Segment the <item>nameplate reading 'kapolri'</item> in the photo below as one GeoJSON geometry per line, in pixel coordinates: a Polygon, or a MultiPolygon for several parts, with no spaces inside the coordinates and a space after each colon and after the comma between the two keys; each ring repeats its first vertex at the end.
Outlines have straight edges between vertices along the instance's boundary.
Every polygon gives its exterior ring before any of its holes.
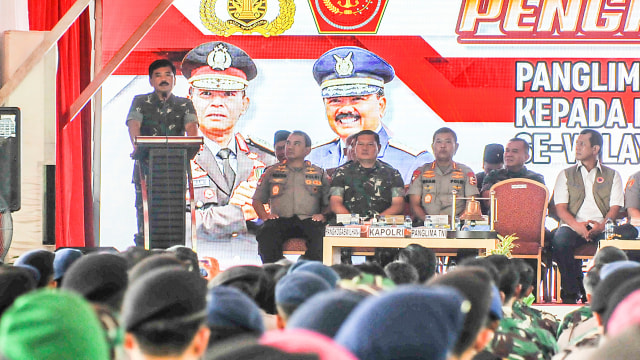
{"type": "Polygon", "coordinates": [[[445,229],[423,228],[413,228],[411,231],[411,237],[414,238],[447,238],[447,230],[445,229]]]}
{"type": "Polygon", "coordinates": [[[368,237],[391,237],[404,238],[404,227],[370,227],[368,233],[368,237]]]}
{"type": "Polygon", "coordinates": [[[355,227],[333,226],[327,226],[325,229],[325,236],[330,237],[360,237],[360,231],[361,233],[360,227],[355,227]]]}

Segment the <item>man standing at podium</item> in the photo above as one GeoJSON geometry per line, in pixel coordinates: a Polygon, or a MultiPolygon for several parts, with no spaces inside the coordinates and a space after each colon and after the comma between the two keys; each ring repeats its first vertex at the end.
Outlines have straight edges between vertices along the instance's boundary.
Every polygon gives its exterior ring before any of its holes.
{"type": "Polygon", "coordinates": [[[204,138],[204,146],[192,162],[192,169],[195,192],[196,216],[198,253],[216,256],[223,268],[236,264],[260,263],[255,235],[249,231],[257,217],[252,205],[252,198],[259,178],[266,167],[276,162],[275,158],[268,149],[251,142],[236,131],[236,125],[249,106],[250,100],[246,93],[249,82],[257,76],[257,70],[253,61],[245,51],[231,44],[216,41],[199,45],[186,55],[182,63],[182,72],[190,84],[189,92],[197,113],[200,133],[204,138]]]}
{"type": "MultiPolygon", "coordinates": [[[[183,136],[186,131],[187,136],[197,136],[198,125],[195,110],[191,100],[173,95],[172,91],[175,85],[176,68],[170,60],[160,59],[151,63],[149,67],[149,81],[154,90],[152,93],[135,96],[128,114],[126,123],[128,127],[130,138],[134,148],[131,155],[133,158],[136,151],[134,141],[137,136],[183,136]]],[[[144,245],[144,223],[140,173],[144,176],[148,176],[148,163],[138,160],[134,166],[133,182],[136,190],[136,200],[137,232],[134,236],[135,245],[140,246],[144,245]]]]}

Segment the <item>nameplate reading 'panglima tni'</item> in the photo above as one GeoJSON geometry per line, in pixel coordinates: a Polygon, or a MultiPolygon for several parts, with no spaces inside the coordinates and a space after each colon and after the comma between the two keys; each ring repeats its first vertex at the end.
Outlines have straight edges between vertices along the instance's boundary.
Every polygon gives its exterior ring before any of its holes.
{"type": "Polygon", "coordinates": [[[447,238],[447,230],[445,229],[423,228],[413,228],[411,232],[411,237],[414,238],[447,238]]]}
{"type": "Polygon", "coordinates": [[[355,227],[333,226],[327,226],[325,230],[325,236],[330,237],[360,237],[360,231],[361,233],[360,227],[355,227]]]}
{"type": "Polygon", "coordinates": [[[370,227],[368,233],[368,237],[389,237],[404,238],[404,227],[370,227]]]}

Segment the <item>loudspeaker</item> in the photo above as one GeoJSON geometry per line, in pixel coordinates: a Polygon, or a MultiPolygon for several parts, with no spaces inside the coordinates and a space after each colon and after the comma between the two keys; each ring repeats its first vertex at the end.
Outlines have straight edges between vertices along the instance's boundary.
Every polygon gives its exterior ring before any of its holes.
{"type": "Polygon", "coordinates": [[[20,166],[20,109],[16,107],[0,107],[0,198],[4,199],[10,211],[13,212],[19,210],[21,206],[20,166]]]}

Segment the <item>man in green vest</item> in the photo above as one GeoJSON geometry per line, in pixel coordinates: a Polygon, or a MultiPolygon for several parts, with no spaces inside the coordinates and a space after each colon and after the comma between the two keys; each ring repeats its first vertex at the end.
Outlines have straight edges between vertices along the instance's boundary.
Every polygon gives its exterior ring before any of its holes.
{"type": "Polygon", "coordinates": [[[562,171],[557,178],[554,191],[554,197],[557,214],[561,221],[561,225],[556,232],[552,241],[554,258],[557,262],[561,275],[561,296],[564,303],[576,303],[582,278],[581,264],[574,259],[574,250],[585,243],[601,239],[604,231],[606,220],[611,219],[615,221],[621,206],[625,205],[621,178],[618,172],[601,164],[599,160],[603,142],[601,134],[591,129],[585,129],[579,134],[575,147],[577,164],[562,171]]]}

